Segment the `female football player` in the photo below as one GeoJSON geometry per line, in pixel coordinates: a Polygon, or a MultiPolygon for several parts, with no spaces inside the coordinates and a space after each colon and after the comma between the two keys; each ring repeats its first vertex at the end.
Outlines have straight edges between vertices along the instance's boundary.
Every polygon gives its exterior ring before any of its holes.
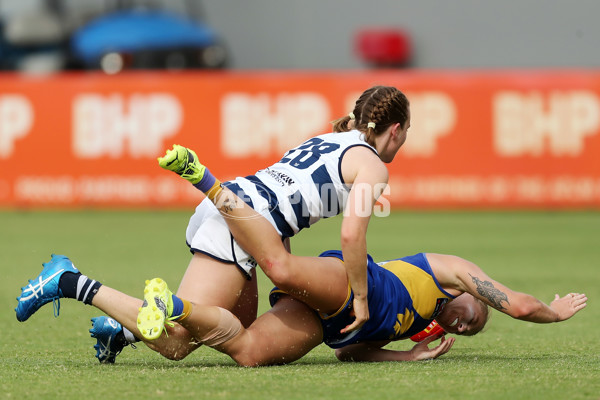
{"type": "MultiPolygon", "coordinates": [[[[239,178],[224,184],[270,222],[277,231],[281,239],[286,240],[322,218],[336,215],[344,211],[341,233],[341,249],[344,255],[346,272],[355,294],[353,304],[356,318],[346,329],[350,331],[362,325],[368,318],[366,275],[366,231],[375,202],[387,184],[388,174],[385,164],[391,162],[405,141],[410,124],[409,102],[402,92],[393,87],[375,86],[364,92],[356,102],[354,109],[349,115],[334,121],[334,132],[314,137],[287,152],[279,162],[250,176],[239,178]]],[[[197,208],[190,221],[187,232],[187,241],[194,255],[178,291],[199,304],[219,305],[232,311],[237,304],[252,296],[239,297],[244,291],[246,279],[251,279],[256,262],[232,237],[223,218],[210,200],[212,195],[221,184],[199,162],[194,152],[176,144],[159,162],[162,167],[174,171],[189,181],[209,196],[197,208]]],[[[266,273],[277,284],[282,283],[276,278],[287,275],[286,265],[266,273]]],[[[250,315],[256,317],[256,306],[250,315]]]]}
{"type": "MultiPolygon", "coordinates": [[[[385,164],[390,162],[405,141],[410,122],[409,102],[404,94],[394,87],[375,86],[362,93],[350,114],[333,122],[333,132],[311,138],[285,154],[279,162],[251,176],[224,183],[264,217],[277,232],[280,240],[286,240],[322,218],[344,213],[340,237],[345,269],[354,292],[353,303],[355,318],[344,330],[351,331],[361,326],[369,319],[368,308],[366,231],[374,203],[387,184],[388,174],[385,164]]],[[[193,255],[176,294],[196,304],[215,305],[231,311],[247,326],[256,318],[257,304],[256,280],[253,271],[257,262],[232,239],[225,220],[210,200],[211,194],[221,185],[200,165],[194,152],[179,145],[160,160],[160,165],[177,173],[208,194],[208,198],[200,203],[188,226],[186,238],[193,255]]],[[[168,358],[181,359],[196,348],[185,329],[178,329],[168,336],[152,341],[152,347],[168,358]]],[[[83,282],[68,281],[74,289],[65,289],[70,295],[79,287],[84,287],[85,302],[91,303],[101,283],[89,281],[83,282]]],[[[28,318],[40,305],[36,300],[35,307],[23,299],[16,310],[19,320],[28,318]]],[[[277,284],[285,283],[287,266],[281,264],[281,268],[269,270],[270,278],[277,284]]],[[[126,310],[137,309],[142,305],[138,299],[129,298],[118,301],[126,310]]],[[[138,334],[127,329],[123,333],[131,339],[138,334]]]]}
{"type": "Polygon", "coordinates": [[[456,256],[426,253],[378,263],[368,258],[368,288],[369,320],[354,331],[343,330],[354,318],[353,300],[354,290],[347,277],[342,251],[328,251],[317,257],[296,257],[285,250],[278,234],[267,221],[226,189],[217,189],[213,197],[239,244],[251,253],[265,272],[282,267],[295,279],[282,279],[286,288],[275,288],[271,293],[272,309],[261,316],[246,330],[232,313],[219,307],[193,304],[171,293],[164,281],[159,278],[147,282],[144,305],[140,310],[137,321],[138,328],[144,337],[150,337],[149,332],[155,332],[159,337],[172,319],[190,331],[196,340],[229,355],[240,365],[251,366],[288,363],[298,359],[322,342],[335,349],[338,359],[346,361],[393,361],[435,358],[449,350],[454,339],[443,340],[436,348],[429,349],[428,345],[434,338],[427,339],[409,351],[394,351],[381,348],[391,341],[408,338],[420,332],[435,319],[446,332],[462,335],[474,335],[484,327],[488,314],[488,305],[517,319],[538,323],[563,322],[585,307],[587,299],[584,294],[571,293],[561,299],[557,294],[549,306],[529,294],[516,292],[492,279],[473,263],[456,256]]]}

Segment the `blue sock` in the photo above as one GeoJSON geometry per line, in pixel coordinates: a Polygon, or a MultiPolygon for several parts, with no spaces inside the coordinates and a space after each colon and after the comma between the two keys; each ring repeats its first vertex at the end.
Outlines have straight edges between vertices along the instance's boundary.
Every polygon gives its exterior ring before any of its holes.
{"type": "Polygon", "coordinates": [[[194,184],[195,187],[205,193],[209,191],[214,185],[216,181],[215,177],[212,175],[210,171],[206,167],[203,177],[200,182],[194,184]]]}
{"type": "Polygon", "coordinates": [[[176,317],[181,315],[182,313],[183,315],[184,306],[182,300],[173,294],[172,296],[173,306],[173,311],[172,316],[176,317]]]}

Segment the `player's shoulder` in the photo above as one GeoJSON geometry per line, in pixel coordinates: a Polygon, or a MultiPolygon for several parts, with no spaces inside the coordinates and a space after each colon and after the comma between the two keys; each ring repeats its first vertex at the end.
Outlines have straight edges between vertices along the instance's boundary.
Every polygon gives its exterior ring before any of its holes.
{"type": "Polygon", "coordinates": [[[365,166],[369,168],[375,168],[388,171],[384,163],[374,149],[366,144],[362,145],[358,145],[348,148],[344,153],[342,157],[343,162],[349,164],[356,166],[365,166]]]}
{"type": "Polygon", "coordinates": [[[387,183],[389,177],[389,173],[386,166],[376,153],[371,148],[363,146],[357,146],[350,148],[342,155],[341,162],[341,171],[346,183],[353,183],[358,175],[368,176],[370,180],[377,182],[387,183]]]}

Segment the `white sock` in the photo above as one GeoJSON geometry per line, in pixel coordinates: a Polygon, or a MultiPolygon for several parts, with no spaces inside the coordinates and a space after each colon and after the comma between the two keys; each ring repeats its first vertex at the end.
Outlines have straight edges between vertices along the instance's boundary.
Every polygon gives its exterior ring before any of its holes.
{"type": "Polygon", "coordinates": [[[128,328],[123,327],[123,331],[124,337],[128,344],[129,343],[135,343],[141,340],[139,340],[139,339],[134,336],[132,332],[127,329],[128,328]]]}

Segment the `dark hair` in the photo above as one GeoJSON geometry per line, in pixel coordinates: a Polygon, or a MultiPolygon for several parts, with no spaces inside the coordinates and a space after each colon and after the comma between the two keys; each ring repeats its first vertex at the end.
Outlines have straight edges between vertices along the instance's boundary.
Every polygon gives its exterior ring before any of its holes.
{"type": "Polygon", "coordinates": [[[362,93],[356,102],[352,113],[355,117],[353,126],[349,125],[352,120],[349,115],[338,119],[332,122],[334,132],[344,132],[354,128],[366,134],[366,142],[374,146],[376,136],[382,133],[390,126],[396,123],[400,123],[403,128],[409,117],[409,102],[405,95],[395,87],[383,86],[375,86],[362,93]],[[375,128],[368,127],[369,122],[375,123],[375,128]]]}

